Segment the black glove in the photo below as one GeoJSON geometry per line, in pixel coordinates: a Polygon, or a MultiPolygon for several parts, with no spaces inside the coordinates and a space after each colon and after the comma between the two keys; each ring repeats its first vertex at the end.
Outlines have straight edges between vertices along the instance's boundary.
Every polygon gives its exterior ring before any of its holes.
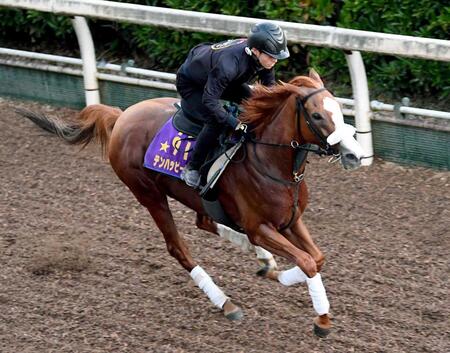
{"type": "Polygon", "coordinates": [[[230,112],[227,116],[225,121],[227,125],[231,126],[235,130],[239,123],[239,120],[231,113],[230,112]]]}
{"type": "Polygon", "coordinates": [[[226,111],[233,115],[237,118],[240,112],[239,110],[239,106],[237,104],[230,102],[232,103],[230,103],[226,105],[225,106],[226,111]]]}

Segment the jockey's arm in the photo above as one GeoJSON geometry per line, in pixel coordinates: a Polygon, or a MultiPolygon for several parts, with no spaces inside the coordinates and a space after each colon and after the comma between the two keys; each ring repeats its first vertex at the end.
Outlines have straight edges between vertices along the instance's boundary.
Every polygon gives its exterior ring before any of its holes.
{"type": "Polygon", "coordinates": [[[220,123],[225,123],[234,128],[238,125],[239,121],[236,117],[231,114],[224,109],[220,100],[224,91],[232,81],[234,75],[233,68],[225,68],[219,65],[218,64],[210,73],[204,89],[202,102],[213,117],[220,123]]]}

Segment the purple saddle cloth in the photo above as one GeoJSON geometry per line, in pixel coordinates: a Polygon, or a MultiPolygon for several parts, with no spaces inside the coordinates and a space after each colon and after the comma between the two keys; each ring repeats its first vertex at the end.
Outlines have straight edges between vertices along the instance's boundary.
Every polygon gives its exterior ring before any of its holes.
{"type": "Polygon", "coordinates": [[[195,138],[179,131],[175,129],[172,123],[173,116],[171,117],[158,132],[147,149],[144,159],[144,167],[153,170],[179,178],[180,178],[181,172],[189,161],[191,152],[194,147],[196,142],[195,138]]]}

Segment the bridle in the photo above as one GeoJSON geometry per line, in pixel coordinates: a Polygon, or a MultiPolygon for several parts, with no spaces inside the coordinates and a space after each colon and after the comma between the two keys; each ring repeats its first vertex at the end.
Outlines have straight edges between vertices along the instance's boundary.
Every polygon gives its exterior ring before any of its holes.
{"type": "Polygon", "coordinates": [[[311,116],[306,109],[305,105],[308,99],[319,93],[328,90],[325,88],[320,88],[310,93],[303,98],[297,97],[296,100],[296,130],[301,141],[305,140],[302,133],[301,120],[302,112],[305,119],[306,124],[315,137],[320,141],[320,145],[300,144],[294,137],[289,144],[283,143],[272,143],[259,140],[252,138],[246,139],[254,145],[254,150],[257,161],[261,162],[256,153],[256,144],[275,147],[287,147],[295,149],[295,154],[292,172],[294,180],[293,182],[288,180],[276,178],[264,172],[260,172],[271,179],[284,184],[299,183],[302,179],[298,180],[298,170],[306,158],[308,152],[312,152],[321,156],[326,155],[335,155],[333,149],[327,141],[325,136],[319,131],[312,121],[311,116]]]}
{"type": "Polygon", "coordinates": [[[278,230],[282,231],[290,227],[294,221],[299,201],[298,197],[299,187],[304,177],[304,166],[308,153],[311,152],[321,155],[335,155],[333,149],[328,143],[323,135],[314,124],[310,115],[305,107],[307,100],[318,93],[328,90],[323,87],[312,92],[302,98],[296,97],[296,128],[300,141],[304,141],[301,125],[302,112],[309,129],[320,142],[320,145],[304,144],[300,144],[294,137],[289,144],[281,143],[272,143],[259,140],[252,138],[246,139],[253,144],[254,155],[257,162],[255,166],[257,171],[264,176],[278,183],[289,186],[294,186],[294,202],[292,208],[292,215],[289,223],[278,230]],[[259,168],[264,165],[256,153],[256,144],[268,146],[286,148],[284,147],[294,148],[294,154],[292,172],[293,180],[288,180],[275,177],[267,173],[259,168]]]}
{"type": "Polygon", "coordinates": [[[305,105],[308,99],[317,94],[324,91],[327,91],[327,89],[323,87],[314,91],[302,98],[297,97],[297,116],[296,123],[299,135],[302,141],[304,140],[303,135],[301,129],[301,123],[300,121],[302,112],[303,112],[305,119],[306,124],[312,133],[317,137],[321,144],[321,146],[326,146],[323,148],[323,154],[330,155],[334,154],[331,147],[328,143],[326,139],[323,135],[312,122],[311,116],[306,109],[305,105]]]}

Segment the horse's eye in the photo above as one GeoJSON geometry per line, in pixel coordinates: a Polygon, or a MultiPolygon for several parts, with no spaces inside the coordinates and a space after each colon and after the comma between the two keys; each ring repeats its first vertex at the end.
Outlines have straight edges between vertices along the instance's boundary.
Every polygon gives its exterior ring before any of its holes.
{"type": "Polygon", "coordinates": [[[323,119],[322,115],[319,113],[316,112],[312,114],[312,118],[316,120],[320,120],[323,119]]]}

